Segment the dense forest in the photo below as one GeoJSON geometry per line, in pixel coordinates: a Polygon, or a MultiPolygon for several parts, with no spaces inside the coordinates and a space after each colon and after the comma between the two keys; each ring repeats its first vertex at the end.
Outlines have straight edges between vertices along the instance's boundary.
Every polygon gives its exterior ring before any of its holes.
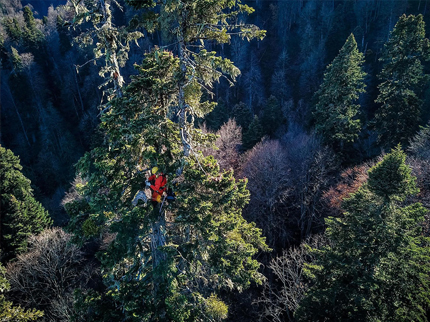
{"type": "Polygon", "coordinates": [[[276,0],[271,1],[207,0],[72,0],[42,1],[0,0],[1,127],[0,136],[0,321],[427,321],[430,317],[430,7],[429,0],[276,0]]]}

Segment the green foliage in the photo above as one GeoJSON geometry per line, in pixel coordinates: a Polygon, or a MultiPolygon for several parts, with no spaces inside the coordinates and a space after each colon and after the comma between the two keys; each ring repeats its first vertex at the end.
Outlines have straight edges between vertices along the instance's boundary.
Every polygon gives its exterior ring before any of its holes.
{"type": "Polygon", "coordinates": [[[241,14],[250,14],[255,10],[250,7],[241,3],[241,1],[231,0],[224,0],[216,1],[208,0],[186,1],[175,0],[164,2],[161,4],[155,1],[142,1],[126,0],[127,3],[137,8],[159,8],[158,14],[152,16],[152,21],[145,21],[145,27],[149,25],[156,25],[162,30],[172,30],[172,34],[182,34],[185,43],[189,43],[209,39],[213,40],[221,44],[230,42],[232,35],[240,35],[241,38],[249,40],[255,38],[262,39],[265,35],[265,30],[261,30],[255,25],[241,23],[233,20],[241,14]],[[180,30],[184,26],[179,22],[186,17],[186,30],[180,30]]]}
{"type": "Polygon", "coordinates": [[[386,156],[382,160],[369,170],[368,187],[370,191],[384,199],[394,199],[402,201],[409,195],[413,195],[419,192],[419,190],[416,186],[416,178],[411,175],[411,168],[405,164],[406,155],[401,149],[399,144],[391,153],[386,156]]]}
{"type": "Polygon", "coordinates": [[[241,102],[237,104],[233,107],[232,114],[232,118],[234,118],[239,126],[241,126],[243,131],[246,131],[253,120],[253,115],[250,109],[245,103],[241,102]]]}
{"type": "Polygon", "coordinates": [[[218,320],[226,319],[228,315],[228,307],[225,303],[218,299],[216,295],[212,294],[205,302],[206,306],[206,312],[210,317],[215,319],[218,320]]]}
{"type": "MultiPolygon", "coordinates": [[[[210,92],[214,82],[225,76],[232,83],[241,71],[230,61],[204,49],[204,40],[208,39],[220,43],[227,43],[233,33],[245,38],[262,37],[265,33],[254,26],[234,23],[238,14],[252,11],[248,7],[234,1],[170,1],[154,3],[148,2],[129,2],[140,7],[155,7],[145,24],[176,36],[179,55],[156,48],[145,56],[142,64],[135,67],[139,72],[121,94],[110,101],[110,107],[101,117],[100,130],[106,134],[103,144],[87,153],[77,164],[78,173],[88,182],[82,189],[82,200],[67,208],[71,213],[71,229],[81,241],[96,233],[112,237],[112,241],[97,255],[101,263],[104,282],[107,288],[103,295],[115,303],[105,314],[112,320],[119,313],[114,307],[121,307],[121,318],[133,321],[207,321],[207,308],[206,299],[222,290],[243,290],[253,282],[261,283],[262,275],[258,272],[259,264],[253,257],[259,250],[267,250],[261,231],[243,219],[241,212],[249,199],[245,181],[235,181],[232,171],[220,173],[218,163],[211,157],[204,158],[197,148],[212,145],[216,136],[194,129],[194,119],[205,115],[214,109],[215,104],[204,100],[203,91],[210,92]],[[177,195],[175,203],[165,202],[161,205],[133,206],[131,201],[138,190],[144,190],[146,175],[142,170],[156,166],[167,176],[167,185],[175,188],[177,195]]],[[[226,309],[213,297],[210,320],[218,320],[226,315],[226,309]]],[[[79,22],[87,19],[87,9],[74,7],[83,14],[75,16],[79,22]]],[[[93,297],[88,307],[99,306],[102,301],[93,297]]],[[[95,15],[93,23],[106,18],[95,15]]],[[[134,26],[139,23],[138,19],[133,21],[134,26]]]]}
{"type": "Polygon", "coordinates": [[[32,31],[33,31],[36,29],[36,25],[35,20],[33,14],[31,10],[28,6],[25,6],[23,10],[24,20],[28,29],[32,31]]]}
{"type": "Polygon", "coordinates": [[[93,290],[86,290],[76,289],[74,293],[74,312],[73,321],[90,321],[95,322],[116,321],[120,321],[122,318],[122,314],[121,309],[115,307],[117,303],[114,302],[111,297],[93,290]]]}
{"type": "MultiPolygon", "coordinates": [[[[240,213],[250,198],[244,181],[236,182],[231,172],[220,173],[218,164],[212,157],[204,158],[197,152],[189,157],[184,157],[178,124],[168,118],[175,114],[178,92],[177,83],[181,76],[179,59],[170,52],[155,50],[146,55],[142,64],[136,67],[139,72],[125,89],[123,97],[111,100],[112,108],[102,116],[100,128],[106,133],[105,143],[85,155],[78,163],[78,170],[82,177],[88,179],[88,183],[82,187],[83,200],[66,206],[72,218],[70,228],[82,240],[95,232],[116,236],[98,256],[102,264],[102,271],[107,290],[104,295],[122,308],[121,315],[133,321],[200,321],[207,313],[206,299],[223,289],[243,290],[253,282],[261,283],[262,276],[258,271],[259,263],[251,257],[260,249],[267,249],[259,229],[244,220],[240,213]],[[156,165],[167,175],[169,187],[174,179],[177,196],[175,203],[165,203],[161,212],[159,206],[133,207],[131,201],[137,190],[144,189],[145,174],[139,171],[156,165]],[[182,166],[184,170],[179,177],[175,171],[182,166]]],[[[192,141],[202,145],[210,144],[214,139],[213,135],[206,135],[191,127],[187,131],[192,141]]],[[[225,316],[225,310],[221,303],[213,300],[212,312],[218,319],[225,316]]],[[[101,300],[84,297],[82,303],[86,302],[100,312],[101,300]]],[[[111,319],[119,313],[113,304],[110,309],[111,319]]],[[[94,310],[86,309],[88,315],[94,310]]]]}
{"type": "Polygon", "coordinates": [[[89,218],[85,220],[82,225],[82,229],[84,236],[88,238],[88,237],[97,236],[97,235],[99,232],[99,228],[91,218],[89,218]]]}
{"type": "Polygon", "coordinates": [[[17,44],[18,44],[21,39],[22,35],[22,33],[21,28],[17,19],[15,18],[7,18],[3,20],[3,24],[6,30],[7,34],[11,39],[11,41],[17,44]]]}
{"type": "Polygon", "coordinates": [[[264,108],[262,117],[261,122],[263,127],[264,133],[272,137],[273,137],[275,133],[281,125],[285,122],[281,106],[278,100],[272,95],[268,100],[264,108]]]}
{"type": "Polygon", "coordinates": [[[243,143],[242,145],[245,150],[251,149],[252,147],[260,141],[263,136],[263,127],[262,127],[260,122],[258,116],[255,115],[253,120],[249,126],[248,130],[244,132],[243,137],[243,143]]]}
{"type": "Polygon", "coordinates": [[[360,120],[356,118],[359,111],[359,105],[355,103],[359,97],[359,94],[365,92],[364,78],[366,74],[362,70],[362,66],[364,59],[363,54],[358,51],[356,42],[353,34],[351,34],[332,63],[328,66],[324,75],[324,80],[316,94],[318,101],[313,114],[316,122],[315,128],[317,132],[321,134],[326,143],[342,149],[344,142],[352,142],[356,139],[361,128],[361,124],[360,120]]]}
{"type": "Polygon", "coordinates": [[[30,185],[30,181],[21,173],[22,167],[19,163],[19,158],[13,154],[13,152],[0,146],[0,189],[1,205],[0,209],[1,215],[1,233],[0,237],[1,245],[1,249],[6,259],[9,259],[26,250],[27,244],[27,239],[30,235],[39,233],[44,229],[50,226],[52,222],[47,212],[40,203],[35,200],[30,185]]]}
{"type": "Polygon", "coordinates": [[[229,117],[228,111],[225,102],[221,99],[219,99],[216,106],[214,107],[213,111],[207,114],[205,118],[206,123],[209,128],[215,131],[219,130],[222,125],[228,121],[229,117]]]}
{"type": "MultiPolygon", "coordinates": [[[[100,69],[99,75],[105,78],[105,82],[99,87],[103,87],[113,83],[114,87],[106,90],[109,100],[116,96],[120,97],[122,93],[121,89],[124,83],[124,80],[120,72],[120,67],[124,67],[127,60],[131,42],[136,42],[144,36],[142,32],[129,30],[126,26],[116,26],[113,22],[113,16],[110,8],[110,4],[102,0],[87,0],[83,1],[77,0],[72,0],[70,3],[73,9],[73,13],[74,17],[71,23],[75,29],[79,25],[84,25],[89,22],[91,23],[90,27],[75,38],[76,42],[83,46],[91,46],[95,43],[93,50],[95,59],[104,58],[105,62],[105,66],[100,69]]],[[[122,10],[118,2],[113,2],[122,10]]]]}
{"type": "Polygon", "coordinates": [[[39,318],[43,317],[43,312],[34,309],[28,310],[23,309],[19,306],[14,306],[12,302],[6,300],[4,293],[5,293],[11,288],[5,276],[5,268],[0,264],[0,321],[5,322],[17,322],[34,321],[39,318]]]}
{"type": "Polygon", "coordinates": [[[429,262],[430,258],[429,238],[423,236],[421,224],[427,211],[420,203],[405,205],[398,203],[417,190],[404,161],[404,153],[397,147],[379,163],[369,171],[369,181],[343,202],[342,208],[346,210],[342,218],[329,217],[326,221],[327,228],[326,233],[330,244],[312,252],[317,258],[311,265],[307,265],[304,273],[314,282],[305,296],[296,312],[296,316],[299,321],[427,321],[426,314],[430,299],[430,285],[427,277],[430,272],[429,262]],[[386,189],[376,185],[388,183],[381,176],[392,178],[399,184],[399,189],[390,186],[386,189]]]}
{"type": "Polygon", "coordinates": [[[29,7],[25,6],[23,10],[25,25],[23,35],[23,40],[26,45],[33,51],[39,49],[41,45],[44,40],[44,36],[42,32],[37,28],[35,19],[34,18],[33,13],[29,7]]]}
{"type": "Polygon", "coordinates": [[[399,143],[406,145],[411,137],[418,131],[420,122],[422,101],[419,96],[428,77],[424,72],[422,62],[430,58],[430,42],[425,36],[425,24],[422,15],[414,16],[402,15],[391,33],[388,41],[385,45],[383,56],[379,59],[384,62],[384,67],[379,76],[382,82],[379,86],[379,94],[375,102],[381,104],[375,115],[375,127],[378,133],[379,143],[386,147],[393,147],[399,143]]]}
{"type": "Polygon", "coordinates": [[[18,52],[15,48],[11,46],[11,57],[12,65],[15,71],[19,72],[21,71],[23,67],[22,60],[18,52]]]}

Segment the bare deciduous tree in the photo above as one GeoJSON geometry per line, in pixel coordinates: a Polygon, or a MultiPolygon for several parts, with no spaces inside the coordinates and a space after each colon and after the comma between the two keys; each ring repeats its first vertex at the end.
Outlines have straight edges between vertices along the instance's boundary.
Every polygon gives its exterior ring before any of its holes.
{"type": "Polygon", "coordinates": [[[300,127],[292,123],[289,128],[289,132],[283,137],[283,142],[288,152],[288,160],[291,170],[291,186],[294,187],[290,206],[291,211],[298,213],[294,216],[290,216],[293,224],[299,228],[301,240],[309,236],[316,222],[320,221],[323,215],[321,212],[321,198],[324,191],[328,188],[331,176],[336,167],[334,156],[331,150],[326,147],[322,146],[318,138],[313,134],[308,134],[300,127]]]}
{"type": "Polygon", "coordinates": [[[292,247],[283,251],[282,255],[277,257],[273,258],[269,265],[271,272],[275,278],[268,279],[264,282],[262,295],[256,302],[264,307],[260,317],[260,321],[272,321],[276,322],[295,321],[293,314],[298,307],[301,300],[304,296],[309,286],[307,284],[303,275],[303,268],[306,263],[311,263],[314,258],[309,251],[309,246],[312,248],[319,248],[327,243],[326,238],[322,235],[314,235],[305,242],[296,247],[292,247]]]}
{"type": "Polygon", "coordinates": [[[287,214],[280,209],[284,202],[291,186],[289,175],[290,170],[287,157],[287,152],[278,141],[265,141],[263,140],[247,153],[244,160],[241,176],[248,178],[248,188],[251,194],[251,200],[245,212],[248,220],[256,222],[259,227],[263,229],[264,234],[267,238],[269,246],[273,246],[278,242],[285,243],[288,238],[288,231],[286,228],[287,214]]]}
{"type": "Polygon", "coordinates": [[[40,235],[29,237],[29,252],[18,256],[17,260],[7,266],[7,277],[11,286],[11,299],[25,307],[33,307],[44,311],[44,321],[70,321],[73,313],[73,293],[75,288],[85,286],[90,279],[93,269],[90,265],[86,264],[83,252],[75,245],[70,243],[71,235],[58,228],[44,230],[40,235]]]}
{"type": "MultiPolygon", "coordinates": [[[[413,197],[413,202],[419,202],[428,209],[430,209],[430,159],[425,158],[412,157],[408,157],[406,162],[412,169],[412,173],[417,179],[417,184],[420,190],[419,194],[413,197]]],[[[426,236],[430,236],[430,212],[428,212],[423,223],[424,227],[424,232],[426,236]]]]}
{"type": "MultiPolygon", "coordinates": [[[[220,166],[220,170],[226,170],[232,168],[237,174],[240,168],[241,162],[240,164],[239,148],[242,143],[242,131],[241,126],[237,125],[236,121],[233,119],[229,119],[229,121],[221,126],[221,128],[215,133],[218,137],[215,143],[217,150],[208,148],[203,150],[205,156],[209,155],[213,155],[217,160],[220,166]]],[[[204,132],[208,132],[205,125],[202,130],[204,132]]]]}

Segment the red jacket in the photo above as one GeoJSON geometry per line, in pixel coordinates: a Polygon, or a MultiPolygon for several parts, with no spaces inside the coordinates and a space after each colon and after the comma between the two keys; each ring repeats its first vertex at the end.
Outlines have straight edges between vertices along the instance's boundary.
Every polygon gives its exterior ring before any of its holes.
{"type": "Polygon", "coordinates": [[[153,200],[156,200],[158,195],[162,195],[166,188],[165,186],[167,182],[166,176],[164,174],[160,173],[161,174],[157,177],[156,175],[149,176],[148,181],[152,183],[150,187],[153,192],[152,197],[153,200]]]}

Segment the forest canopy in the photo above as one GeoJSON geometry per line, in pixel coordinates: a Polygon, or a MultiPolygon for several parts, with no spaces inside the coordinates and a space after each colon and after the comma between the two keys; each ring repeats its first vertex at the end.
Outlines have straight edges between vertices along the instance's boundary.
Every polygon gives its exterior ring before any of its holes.
{"type": "Polygon", "coordinates": [[[50,5],[42,1],[0,0],[1,123],[0,150],[0,261],[0,321],[427,321],[429,312],[430,162],[430,9],[428,1],[395,1],[373,0],[354,1],[120,0],[59,0],[50,5]]]}

